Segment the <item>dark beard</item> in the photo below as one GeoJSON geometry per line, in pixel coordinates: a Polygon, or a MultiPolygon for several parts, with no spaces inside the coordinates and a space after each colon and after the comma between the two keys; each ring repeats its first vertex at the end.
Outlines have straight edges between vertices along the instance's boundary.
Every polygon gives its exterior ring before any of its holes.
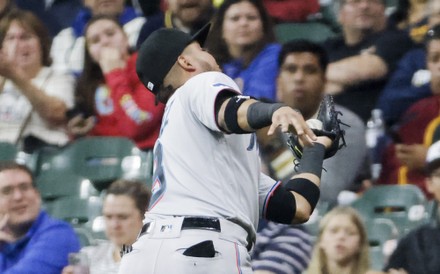
{"type": "Polygon", "coordinates": [[[170,85],[166,87],[161,87],[158,93],[156,94],[155,99],[155,105],[156,105],[160,102],[164,104],[165,104],[174,92],[176,90],[170,85]]]}

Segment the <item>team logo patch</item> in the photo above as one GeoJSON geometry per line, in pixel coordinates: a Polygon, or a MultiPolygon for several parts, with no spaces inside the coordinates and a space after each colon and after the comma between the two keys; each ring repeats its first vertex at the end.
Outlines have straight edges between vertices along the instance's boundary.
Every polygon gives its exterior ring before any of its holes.
{"type": "Polygon", "coordinates": [[[152,82],[148,82],[147,87],[148,89],[152,91],[154,88],[154,84],[152,82]]]}
{"type": "Polygon", "coordinates": [[[165,233],[171,232],[173,227],[173,225],[162,225],[160,229],[160,232],[165,233]]]}

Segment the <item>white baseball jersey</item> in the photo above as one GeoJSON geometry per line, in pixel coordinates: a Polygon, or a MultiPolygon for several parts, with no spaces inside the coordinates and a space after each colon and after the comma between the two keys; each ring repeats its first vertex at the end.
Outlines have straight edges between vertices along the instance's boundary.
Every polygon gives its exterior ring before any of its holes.
{"type": "Polygon", "coordinates": [[[152,197],[149,209],[146,215],[147,222],[157,219],[173,216],[208,216],[224,218],[236,218],[255,229],[268,194],[277,183],[272,179],[260,172],[260,160],[255,134],[226,134],[220,130],[215,118],[215,103],[217,95],[223,90],[228,89],[239,93],[239,89],[233,80],[221,72],[206,72],[193,77],[177,90],[167,102],[162,124],[161,132],[154,149],[155,163],[152,190],[152,197]]]}

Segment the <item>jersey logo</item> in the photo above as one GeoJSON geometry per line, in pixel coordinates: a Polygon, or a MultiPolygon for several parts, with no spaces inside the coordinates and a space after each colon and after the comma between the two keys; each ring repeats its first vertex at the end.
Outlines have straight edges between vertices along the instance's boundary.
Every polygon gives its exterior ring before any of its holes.
{"type": "Polygon", "coordinates": [[[171,232],[173,227],[173,225],[162,225],[160,229],[160,232],[167,233],[171,232]]]}

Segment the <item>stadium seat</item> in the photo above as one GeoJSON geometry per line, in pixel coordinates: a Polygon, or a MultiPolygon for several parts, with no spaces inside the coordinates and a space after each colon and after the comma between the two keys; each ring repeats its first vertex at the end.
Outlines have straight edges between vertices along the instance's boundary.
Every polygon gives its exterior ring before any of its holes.
{"type": "Polygon", "coordinates": [[[328,38],[332,37],[336,35],[329,26],[323,23],[319,22],[315,22],[311,21],[312,22],[296,23],[298,22],[292,23],[293,22],[276,24],[275,27],[275,34],[278,42],[283,43],[296,39],[303,39],[308,40],[314,42],[324,42],[328,38]]]}
{"type": "Polygon", "coordinates": [[[50,203],[51,204],[49,214],[54,217],[68,222],[75,226],[81,226],[85,225],[91,227],[93,222],[95,218],[101,215],[102,211],[102,198],[94,196],[86,198],[81,198],[73,196],[67,196],[55,200],[50,203]]]}
{"type": "Polygon", "coordinates": [[[79,175],[74,174],[67,172],[54,170],[41,173],[35,180],[37,188],[40,191],[43,201],[51,201],[62,197],[73,196],[81,198],[87,198],[91,196],[99,196],[100,194],[98,190],[93,186],[90,180],[86,178],[79,175]]]}
{"type": "Polygon", "coordinates": [[[81,247],[84,247],[94,245],[96,244],[96,240],[94,239],[93,235],[90,230],[85,227],[80,226],[76,226],[75,225],[74,230],[80,241],[81,247]]]}
{"type": "Polygon", "coordinates": [[[431,217],[427,207],[427,200],[423,192],[416,185],[378,185],[369,189],[358,199],[354,201],[351,205],[358,210],[365,220],[379,218],[383,218],[392,220],[398,228],[400,236],[404,235],[410,230],[429,221],[430,217],[431,217]]]}
{"type": "Polygon", "coordinates": [[[152,154],[146,153],[137,148],[134,142],[126,138],[118,137],[84,137],[73,142],[40,162],[40,172],[51,171],[67,172],[77,174],[89,179],[99,191],[106,189],[110,183],[117,179],[137,179],[145,181],[151,187],[152,159],[152,154]]]}
{"type": "Polygon", "coordinates": [[[377,218],[365,221],[369,244],[369,249],[371,264],[371,268],[378,271],[383,269],[384,263],[385,265],[387,259],[396,246],[399,235],[398,230],[396,226],[392,221],[388,219],[377,218]]]}
{"type": "Polygon", "coordinates": [[[15,160],[18,152],[18,150],[15,144],[7,142],[0,142],[0,160],[15,160]]]}
{"type": "Polygon", "coordinates": [[[335,8],[332,4],[328,4],[326,5],[321,5],[320,8],[319,12],[315,16],[308,19],[309,22],[319,22],[328,25],[331,30],[336,34],[340,34],[341,32],[341,27],[338,21],[337,16],[335,12],[335,8]]]}

